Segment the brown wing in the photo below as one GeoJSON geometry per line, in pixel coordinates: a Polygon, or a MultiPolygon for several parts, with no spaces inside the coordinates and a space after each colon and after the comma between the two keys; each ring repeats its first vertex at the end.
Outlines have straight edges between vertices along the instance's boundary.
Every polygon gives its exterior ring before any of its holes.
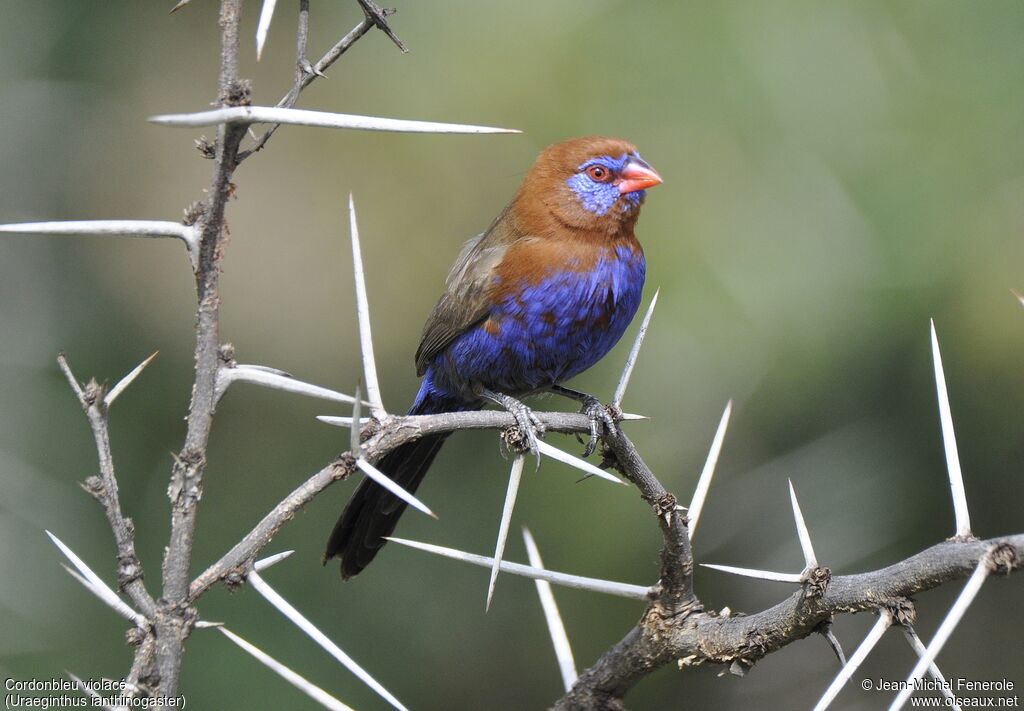
{"type": "Polygon", "coordinates": [[[495,270],[510,245],[517,237],[508,217],[508,207],[487,231],[468,241],[463,247],[446,280],[446,289],[434,307],[425,324],[416,356],[417,375],[423,376],[431,360],[442,351],[457,337],[486,318],[492,305],[487,291],[493,280],[495,270]]]}

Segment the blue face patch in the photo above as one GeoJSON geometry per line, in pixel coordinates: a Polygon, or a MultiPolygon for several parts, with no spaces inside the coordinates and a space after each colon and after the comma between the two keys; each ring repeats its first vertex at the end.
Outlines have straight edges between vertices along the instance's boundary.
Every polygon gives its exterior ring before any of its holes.
{"type": "Polygon", "coordinates": [[[614,173],[621,171],[631,158],[640,156],[623,154],[619,157],[603,156],[586,161],[577,168],[577,172],[565,182],[575,192],[584,208],[598,216],[603,216],[615,205],[619,198],[624,198],[619,208],[625,212],[637,207],[644,196],[644,191],[637,191],[621,195],[618,186],[611,182],[599,182],[592,179],[586,172],[592,166],[599,165],[614,173]]]}

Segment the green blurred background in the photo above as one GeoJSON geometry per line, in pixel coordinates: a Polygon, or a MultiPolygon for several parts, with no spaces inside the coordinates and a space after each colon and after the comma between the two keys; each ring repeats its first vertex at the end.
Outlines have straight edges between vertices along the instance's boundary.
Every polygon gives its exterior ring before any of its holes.
{"type": "MultiPolygon", "coordinates": [[[[796,571],[802,566],[784,483],[793,478],[821,561],[839,574],[881,567],[953,533],[928,339],[928,318],[936,318],[976,534],[984,537],[1024,531],[1021,418],[1024,311],[1009,290],[1024,287],[1024,6],[1019,2],[565,2],[465,3],[400,3],[392,25],[413,51],[402,56],[381,33],[371,33],[302,96],[301,108],[516,127],[515,136],[408,136],[286,127],[237,173],[224,278],[222,332],[242,361],[273,365],[320,384],[351,391],[360,370],[344,199],[357,196],[385,403],[398,412],[417,386],[412,360],[421,325],[463,240],[489,224],[542,146],[565,137],[599,132],[631,139],[666,180],[649,197],[638,231],[650,261],[647,297],[660,285],[662,298],[625,405],[652,418],[628,430],[669,489],[688,500],[724,404],[734,397],[734,418],[696,541],[697,560],[796,571]]],[[[123,623],[64,574],[42,529],[52,529],[109,580],[114,580],[113,543],[100,509],[76,485],[97,469],[88,426],[53,361],[62,348],[79,376],[114,381],[154,350],[162,354],[112,411],[112,434],[124,508],[134,519],[151,590],[156,589],[169,520],[165,492],[173,452],[180,448],[191,379],[194,284],[180,245],[171,241],[3,236],[0,246],[0,671],[5,677],[124,676],[130,663],[123,623]]],[[[160,128],[145,121],[155,113],[201,110],[215,97],[217,26],[215,0],[198,0],[171,17],[168,2],[35,1],[3,4],[0,29],[0,221],[109,218],[177,219],[208,183],[211,166],[191,146],[201,131],[160,128]]],[[[347,481],[326,492],[283,530],[267,552],[295,548],[294,557],[267,574],[268,580],[414,709],[526,709],[543,707],[561,694],[560,679],[531,582],[503,576],[490,614],[483,614],[487,573],[390,545],[366,573],[346,584],[318,563],[326,535],[355,483],[347,481]]],[[[313,415],[344,412],[331,405],[240,384],[222,401],[212,439],[194,570],[211,563],[291,489],[346,446],[348,433],[318,424],[313,415]]],[[[549,462],[524,482],[513,525],[529,524],[550,567],[649,585],[657,577],[658,532],[640,498],[549,462]]],[[[838,669],[823,640],[814,637],[769,656],[741,680],[708,668],[659,670],[626,697],[631,709],[810,707],[838,669]]],[[[485,553],[492,549],[507,473],[492,432],[453,437],[420,493],[441,517],[405,516],[398,534],[485,553]]],[[[220,620],[359,709],[386,707],[252,592],[216,589],[200,602],[202,618],[220,620]]],[[[216,633],[199,630],[188,641],[182,686],[192,708],[313,708],[310,703],[216,633]]],[[[949,676],[1024,680],[1020,580],[989,583],[938,661],[949,676]]],[[[617,598],[556,590],[578,663],[586,667],[635,623],[643,607],[617,598]]],[[[242,73],[253,78],[256,103],[274,103],[291,81],[295,3],[281,3],[262,63],[256,64],[253,38],[259,3],[246,6],[242,73]]],[[[708,607],[755,612],[786,597],[786,587],[698,570],[697,590],[708,607]]],[[[313,3],[310,55],[316,57],[362,17],[355,2],[313,3]]],[[[864,667],[865,676],[903,678],[914,661],[901,636],[891,633],[864,667]]],[[[625,358],[625,343],[575,384],[607,398],[625,358]]],[[[929,639],[960,585],[920,595],[919,632],[929,639]]],[[[836,708],[879,709],[889,697],[849,686],[836,708]]],[[[835,625],[850,652],[874,618],[858,614],[835,625]]],[[[526,558],[516,534],[507,557],[526,558]]]]}

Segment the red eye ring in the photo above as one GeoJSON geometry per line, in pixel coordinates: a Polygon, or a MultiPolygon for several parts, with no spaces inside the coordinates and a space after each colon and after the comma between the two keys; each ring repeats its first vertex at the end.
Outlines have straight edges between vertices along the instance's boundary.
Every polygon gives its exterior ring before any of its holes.
{"type": "Polygon", "coordinates": [[[586,169],[586,172],[589,177],[596,182],[603,183],[610,181],[612,177],[611,171],[606,167],[599,165],[592,165],[586,169]]]}

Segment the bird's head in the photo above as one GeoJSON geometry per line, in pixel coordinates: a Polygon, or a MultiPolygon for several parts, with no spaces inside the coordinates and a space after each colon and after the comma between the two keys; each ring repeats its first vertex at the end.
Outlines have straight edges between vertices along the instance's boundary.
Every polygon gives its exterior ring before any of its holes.
{"type": "Polygon", "coordinates": [[[662,182],[657,172],[641,158],[633,145],[623,140],[597,136],[572,139],[551,145],[542,152],[523,181],[517,201],[520,210],[530,223],[547,223],[550,229],[556,225],[582,231],[615,234],[632,228],[645,197],[645,190],[662,182]]]}

